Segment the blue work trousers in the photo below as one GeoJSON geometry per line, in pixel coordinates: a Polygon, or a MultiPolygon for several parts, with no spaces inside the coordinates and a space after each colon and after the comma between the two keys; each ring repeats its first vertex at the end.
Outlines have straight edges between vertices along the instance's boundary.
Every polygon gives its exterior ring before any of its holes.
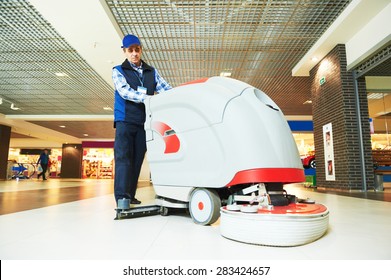
{"type": "Polygon", "coordinates": [[[135,198],[136,190],[141,168],[146,151],[146,139],[144,127],[143,125],[139,125],[123,122],[116,122],[116,131],[114,148],[115,166],[114,193],[116,202],[120,199],[125,198],[131,199],[135,198]]]}

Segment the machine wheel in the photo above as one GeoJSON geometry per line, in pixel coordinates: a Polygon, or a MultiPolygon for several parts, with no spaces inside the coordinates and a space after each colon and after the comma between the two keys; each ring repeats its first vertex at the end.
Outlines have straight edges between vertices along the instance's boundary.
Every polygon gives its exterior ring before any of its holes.
{"type": "Polygon", "coordinates": [[[312,168],[316,169],[316,164],[315,159],[314,159],[310,161],[309,166],[312,168]]]}
{"type": "Polygon", "coordinates": [[[215,190],[213,190],[202,188],[197,188],[192,192],[189,203],[189,208],[190,214],[193,220],[197,224],[204,225],[208,225],[216,222],[220,215],[221,200],[219,196],[215,190]]]}
{"type": "Polygon", "coordinates": [[[161,216],[168,216],[168,211],[169,213],[168,207],[161,206],[160,211],[161,216]]]}

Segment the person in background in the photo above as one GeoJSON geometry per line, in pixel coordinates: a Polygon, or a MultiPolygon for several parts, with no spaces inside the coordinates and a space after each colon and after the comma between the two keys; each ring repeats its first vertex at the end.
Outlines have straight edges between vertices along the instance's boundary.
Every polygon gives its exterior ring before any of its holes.
{"type": "Polygon", "coordinates": [[[47,149],[43,149],[45,150],[41,153],[39,158],[37,162],[37,167],[40,163],[42,170],[42,172],[37,175],[38,180],[39,179],[41,175],[43,178],[43,180],[47,180],[46,178],[46,174],[49,162],[49,158],[48,151],[47,149]]]}
{"type": "Polygon", "coordinates": [[[160,93],[172,88],[159,74],[157,70],[141,59],[142,53],[142,45],[138,37],[134,35],[127,35],[123,37],[122,48],[126,59],[122,64],[114,67],[112,73],[112,77],[115,89],[114,112],[114,126],[116,130],[114,148],[115,167],[114,194],[116,202],[120,199],[124,198],[129,199],[131,204],[140,204],[141,202],[135,197],[137,186],[142,164],[146,150],[146,139],[144,127],[144,123],[146,118],[144,103],[148,101],[148,96],[153,96],[155,92],[160,93]]]}

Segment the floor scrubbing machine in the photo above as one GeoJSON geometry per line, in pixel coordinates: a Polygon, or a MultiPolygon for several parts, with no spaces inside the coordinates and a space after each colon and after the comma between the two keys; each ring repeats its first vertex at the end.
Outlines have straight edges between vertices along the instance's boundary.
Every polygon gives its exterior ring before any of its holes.
{"type": "Polygon", "coordinates": [[[223,236],[230,239],[247,243],[274,246],[295,246],[311,242],[321,237],[327,231],[329,211],[326,206],[307,200],[301,200],[285,191],[283,184],[305,182],[304,171],[296,145],[289,127],[279,107],[263,92],[243,82],[234,79],[222,77],[212,77],[183,85],[148,99],[145,105],[147,118],[145,124],[147,143],[147,155],[158,208],[154,208],[155,213],[167,214],[169,208],[188,208],[194,222],[201,225],[213,224],[220,216],[220,229],[223,236]]]}

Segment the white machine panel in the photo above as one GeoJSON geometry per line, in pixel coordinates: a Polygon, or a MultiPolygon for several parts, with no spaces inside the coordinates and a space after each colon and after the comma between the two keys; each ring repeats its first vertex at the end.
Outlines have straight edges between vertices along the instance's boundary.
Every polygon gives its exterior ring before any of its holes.
{"type": "MultiPolygon", "coordinates": [[[[145,126],[147,137],[148,161],[150,166],[153,184],[165,186],[220,188],[226,186],[233,180],[238,173],[253,170],[265,172],[284,172],[292,170],[300,173],[303,169],[297,147],[289,127],[280,109],[268,96],[261,91],[245,83],[233,79],[222,77],[213,77],[204,82],[180,86],[162,94],[152,97],[146,104],[147,119],[145,126]]],[[[291,179],[287,174],[283,183],[297,182],[297,177],[291,179]]]]}

